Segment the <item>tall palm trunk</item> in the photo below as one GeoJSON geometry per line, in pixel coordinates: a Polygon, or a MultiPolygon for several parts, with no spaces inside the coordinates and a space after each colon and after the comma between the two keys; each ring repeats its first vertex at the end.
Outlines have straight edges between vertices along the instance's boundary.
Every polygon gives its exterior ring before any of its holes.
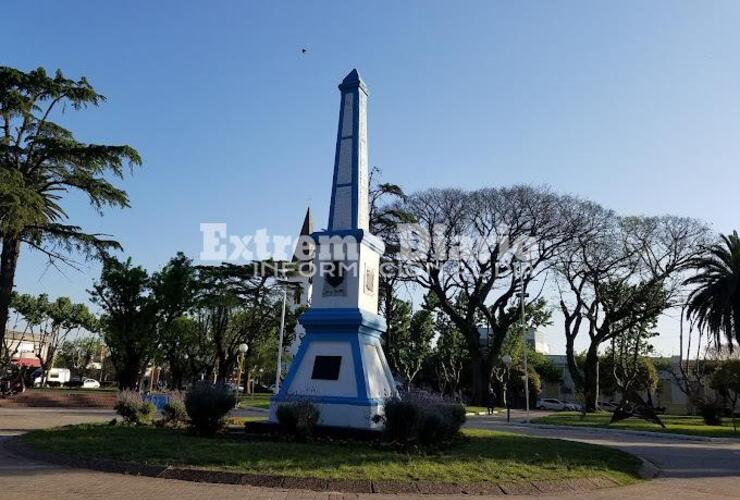
{"type": "MultiPolygon", "coordinates": [[[[733,308],[734,337],[737,343],[740,344],[740,296],[736,296],[737,298],[736,302],[733,308]]],[[[740,295],[740,291],[738,291],[738,295],[740,295]]],[[[732,336],[732,333],[729,334],[732,336]]]]}
{"type": "Polygon", "coordinates": [[[20,238],[5,236],[2,240],[2,252],[0,256],[0,355],[4,345],[4,339],[6,327],[8,321],[10,305],[18,259],[20,252],[21,242],[20,238]]]}

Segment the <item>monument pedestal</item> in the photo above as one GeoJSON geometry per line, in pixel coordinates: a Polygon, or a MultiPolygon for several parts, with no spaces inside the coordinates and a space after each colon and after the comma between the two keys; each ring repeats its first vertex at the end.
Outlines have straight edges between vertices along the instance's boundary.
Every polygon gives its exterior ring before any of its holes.
{"type": "Polygon", "coordinates": [[[375,416],[383,413],[383,404],[386,399],[396,394],[393,378],[382,350],[380,336],[385,330],[385,320],[380,316],[358,309],[333,308],[329,309],[310,309],[299,320],[307,332],[278,395],[273,398],[270,409],[270,420],[276,421],[276,408],[281,404],[308,401],[320,410],[320,425],[348,427],[363,429],[382,429],[382,422],[373,421],[375,416]]]}

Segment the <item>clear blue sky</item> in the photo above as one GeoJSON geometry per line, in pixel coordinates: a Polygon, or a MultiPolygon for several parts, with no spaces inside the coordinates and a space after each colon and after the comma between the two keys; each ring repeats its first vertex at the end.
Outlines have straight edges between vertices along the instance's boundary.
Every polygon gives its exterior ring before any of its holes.
{"type": "MultiPolygon", "coordinates": [[[[180,1],[68,2],[48,1],[3,1],[4,41],[0,64],[23,68],[61,68],[70,77],[85,76],[110,100],[98,110],[66,114],[62,120],[84,141],[131,144],[141,152],[145,166],[124,182],[134,208],[97,217],[80,199],[67,204],[73,222],[117,236],[135,261],[153,270],[180,249],[195,257],[201,247],[200,222],[227,222],[231,231],[246,234],[266,226],[272,234],[298,231],[307,202],[315,210],[317,226],[326,225],[339,99],[337,83],[356,66],[370,87],[370,163],[384,169],[384,177],[411,191],[432,186],[470,187],[524,183],[547,184],[558,190],[583,195],[623,213],[691,215],[705,219],[721,232],[740,227],[737,198],[740,168],[740,3],[734,1],[534,2],[454,1],[322,2],[180,1]]],[[[17,283],[19,291],[70,295],[82,301],[99,268],[86,263],[84,272],[47,270],[42,258],[23,251],[17,283]]],[[[562,344],[557,330],[549,335],[552,344],[562,344]]],[[[667,336],[663,350],[670,355],[673,341],[667,336]]]]}

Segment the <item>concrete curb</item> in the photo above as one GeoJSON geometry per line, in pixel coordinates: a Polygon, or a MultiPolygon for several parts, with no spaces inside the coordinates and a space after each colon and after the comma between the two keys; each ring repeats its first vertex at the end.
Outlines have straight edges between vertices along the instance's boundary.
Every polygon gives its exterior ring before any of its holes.
{"type": "Polygon", "coordinates": [[[641,478],[646,480],[653,479],[659,476],[662,471],[660,467],[648,460],[643,457],[637,457],[641,460],[642,464],[638,472],[641,478]]]}
{"type": "Polygon", "coordinates": [[[645,437],[651,437],[661,439],[702,442],[708,442],[729,443],[740,442],[740,438],[724,438],[701,436],[655,431],[640,431],[599,427],[580,426],[570,425],[557,425],[519,422],[514,425],[519,425],[523,427],[528,427],[542,429],[555,429],[580,430],[594,433],[603,432],[645,437]]]}
{"type": "MultiPolygon", "coordinates": [[[[410,482],[394,481],[338,480],[269,475],[264,475],[181,467],[139,464],[109,460],[66,456],[40,451],[21,441],[19,435],[3,441],[2,446],[12,453],[30,459],[70,467],[164,479],[173,479],[196,482],[255,486],[260,487],[328,492],[383,494],[401,494],[406,493],[444,495],[456,494],[479,495],[541,495],[559,493],[579,493],[619,486],[615,481],[603,476],[575,479],[510,482],[479,482],[452,484],[427,481],[410,482]]],[[[643,461],[639,474],[644,478],[652,477],[648,464],[643,461]],[[643,476],[643,466],[647,472],[643,476]]]]}

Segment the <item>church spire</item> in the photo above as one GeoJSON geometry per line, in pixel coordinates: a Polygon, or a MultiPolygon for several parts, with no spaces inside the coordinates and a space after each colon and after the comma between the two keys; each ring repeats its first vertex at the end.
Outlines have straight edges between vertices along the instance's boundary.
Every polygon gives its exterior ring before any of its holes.
{"type": "Polygon", "coordinates": [[[344,79],[339,86],[341,92],[340,111],[335,156],[332,192],[328,230],[333,231],[353,229],[369,230],[368,211],[368,187],[367,120],[367,103],[368,91],[357,70],[353,69],[344,79]]]}
{"type": "MultiPolygon", "coordinates": [[[[310,237],[313,232],[313,221],[310,206],[307,208],[300,232],[299,238],[306,237],[310,237]]],[[[311,258],[303,253],[302,249],[300,247],[301,243],[299,240],[296,246],[293,257],[292,262],[310,262],[311,258]]]]}

